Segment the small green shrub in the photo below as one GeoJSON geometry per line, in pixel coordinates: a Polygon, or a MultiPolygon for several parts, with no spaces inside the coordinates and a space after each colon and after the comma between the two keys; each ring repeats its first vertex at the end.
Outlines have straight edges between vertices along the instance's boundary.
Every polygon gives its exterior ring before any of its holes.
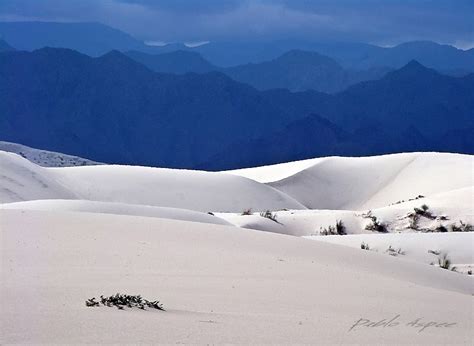
{"type": "Polygon", "coordinates": [[[362,242],[360,246],[362,248],[360,249],[366,250],[370,250],[370,248],[369,244],[367,244],[363,242],[362,242]]]}
{"type": "Polygon", "coordinates": [[[252,209],[250,208],[248,209],[246,209],[242,211],[241,215],[253,215],[252,209]]]}

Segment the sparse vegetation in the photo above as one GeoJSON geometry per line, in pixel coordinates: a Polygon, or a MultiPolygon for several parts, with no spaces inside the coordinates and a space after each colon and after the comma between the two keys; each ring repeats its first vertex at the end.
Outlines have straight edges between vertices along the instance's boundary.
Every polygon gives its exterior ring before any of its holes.
{"type": "Polygon", "coordinates": [[[452,265],[451,261],[448,256],[446,252],[438,257],[438,265],[440,268],[452,271],[456,271],[456,267],[452,265]]]}
{"type": "Polygon", "coordinates": [[[248,209],[246,209],[242,211],[241,215],[253,215],[252,209],[250,208],[248,209]]]}
{"type": "Polygon", "coordinates": [[[451,231],[454,232],[469,232],[473,231],[473,228],[471,224],[465,223],[461,220],[459,221],[460,225],[459,226],[455,224],[452,224],[451,227],[451,231]]]}
{"type": "Polygon", "coordinates": [[[341,221],[343,220],[337,220],[336,223],[335,227],[331,225],[326,228],[320,228],[320,235],[346,235],[346,229],[344,223],[341,221]]]}
{"type": "Polygon", "coordinates": [[[342,220],[337,220],[336,223],[336,230],[338,235],[346,235],[346,228],[342,220]]]}
{"type": "Polygon", "coordinates": [[[415,214],[421,216],[431,219],[435,219],[436,217],[432,215],[432,214],[429,210],[429,206],[425,204],[423,204],[420,208],[416,208],[415,206],[414,210],[415,214]]]}
{"type": "Polygon", "coordinates": [[[440,255],[441,252],[436,250],[428,250],[428,253],[433,254],[437,256],[440,255]]]}
{"type": "Polygon", "coordinates": [[[388,254],[392,256],[405,255],[405,252],[400,248],[396,249],[391,247],[391,244],[386,251],[388,254]]]}
{"type": "Polygon", "coordinates": [[[437,219],[438,218],[429,211],[429,206],[425,204],[424,204],[420,206],[420,208],[416,207],[415,206],[414,211],[408,214],[407,217],[410,221],[409,228],[415,230],[419,230],[419,226],[418,223],[421,217],[423,217],[427,218],[431,220],[437,219]]]}
{"type": "Polygon", "coordinates": [[[272,213],[270,210],[266,210],[266,211],[260,213],[260,216],[271,220],[278,223],[277,218],[277,217],[276,213],[272,213]]]}
{"type": "Polygon", "coordinates": [[[389,205],[394,205],[404,203],[404,202],[417,200],[423,198],[424,198],[426,197],[422,195],[418,195],[417,197],[406,200],[408,201],[402,200],[400,200],[394,203],[393,203],[389,205]]]}
{"type": "Polygon", "coordinates": [[[368,213],[364,215],[364,217],[369,218],[371,221],[372,222],[367,225],[366,224],[365,230],[368,230],[383,233],[387,233],[388,231],[386,225],[378,221],[377,217],[371,214],[371,211],[368,212],[368,213]]]}
{"type": "Polygon", "coordinates": [[[360,249],[366,250],[370,250],[370,248],[369,244],[362,242],[360,246],[362,248],[360,249]]]}
{"type": "Polygon", "coordinates": [[[162,305],[159,301],[150,301],[141,297],[140,295],[130,295],[117,293],[117,294],[108,297],[100,296],[100,299],[95,298],[87,299],[85,303],[87,307],[100,307],[98,306],[116,307],[120,310],[124,310],[125,307],[132,308],[138,308],[142,310],[146,310],[146,308],[159,309],[157,310],[165,311],[162,305]]]}
{"type": "Polygon", "coordinates": [[[331,225],[326,228],[320,228],[320,235],[325,235],[323,236],[332,235],[337,235],[337,232],[335,227],[331,225]]]}
{"type": "Polygon", "coordinates": [[[409,228],[414,230],[418,230],[418,223],[420,216],[418,213],[414,212],[407,215],[407,216],[409,219],[409,228]]]}

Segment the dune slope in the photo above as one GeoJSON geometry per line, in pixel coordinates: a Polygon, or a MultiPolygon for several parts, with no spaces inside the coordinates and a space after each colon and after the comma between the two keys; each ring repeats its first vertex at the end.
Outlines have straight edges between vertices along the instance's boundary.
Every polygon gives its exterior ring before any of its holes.
{"type": "Polygon", "coordinates": [[[0,166],[2,170],[0,177],[0,203],[4,203],[43,199],[75,199],[179,208],[205,212],[210,211],[220,211],[239,212],[247,208],[253,208],[257,210],[289,208],[296,209],[306,209],[303,205],[278,190],[250,179],[229,174],[198,171],[152,168],[150,167],[106,165],[81,167],[42,168],[17,155],[0,151],[0,166]]]}
{"type": "Polygon", "coordinates": [[[333,157],[295,162],[271,166],[231,171],[230,173],[250,178],[267,184],[291,196],[310,209],[337,209],[360,210],[383,207],[403,199],[413,198],[419,195],[429,196],[438,193],[474,186],[474,157],[469,155],[441,153],[403,153],[389,155],[353,158],[345,157],[333,157]]]}
{"type": "Polygon", "coordinates": [[[58,212],[77,212],[96,213],[120,215],[140,216],[160,218],[222,225],[232,225],[232,224],[218,217],[205,213],[183,209],[120,203],[108,202],[102,202],[83,200],[59,200],[39,200],[20,202],[0,204],[0,209],[29,210],[55,211],[58,212]]]}

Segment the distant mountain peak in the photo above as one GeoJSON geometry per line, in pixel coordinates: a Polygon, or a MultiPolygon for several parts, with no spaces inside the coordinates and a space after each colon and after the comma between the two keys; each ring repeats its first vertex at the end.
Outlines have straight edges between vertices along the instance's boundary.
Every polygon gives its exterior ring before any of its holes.
{"type": "Polygon", "coordinates": [[[440,74],[436,71],[423,65],[416,60],[412,59],[405,65],[399,69],[394,71],[387,74],[388,77],[392,77],[397,76],[395,77],[411,78],[415,78],[423,76],[432,76],[440,74]]]}
{"type": "Polygon", "coordinates": [[[123,72],[123,70],[131,70],[135,71],[135,73],[139,71],[143,74],[147,74],[152,71],[144,65],[134,60],[123,53],[117,50],[112,50],[95,59],[95,61],[101,64],[105,64],[112,68],[116,69],[118,71],[123,72]]]}
{"type": "Polygon", "coordinates": [[[104,54],[99,57],[101,59],[112,59],[121,58],[128,59],[124,54],[119,51],[115,49],[114,49],[104,54]]]}
{"type": "Polygon", "coordinates": [[[428,69],[416,60],[415,59],[411,59],[404,67],[404,68],[417,69],[428,69]]]}

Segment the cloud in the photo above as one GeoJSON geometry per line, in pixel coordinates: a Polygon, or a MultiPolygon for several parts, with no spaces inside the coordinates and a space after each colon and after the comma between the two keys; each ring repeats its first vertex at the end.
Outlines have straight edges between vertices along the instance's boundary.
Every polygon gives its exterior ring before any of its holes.
{"type": "Polygon", "coordinates": [[[149,41],[182,42],[217,40],[243,40],[291,38],[309,40],[359,41],[390,45],[410,40],[432,40],[443,43],[472,42],[474,27],[471,13],[474,13],[474,1],[470,0],[357,0],[209,0],[27,0],[1,0],[0,5],[0,19],[7,20],[86,21],[101,22],[130,33],[140,39],[149,41]]]}

